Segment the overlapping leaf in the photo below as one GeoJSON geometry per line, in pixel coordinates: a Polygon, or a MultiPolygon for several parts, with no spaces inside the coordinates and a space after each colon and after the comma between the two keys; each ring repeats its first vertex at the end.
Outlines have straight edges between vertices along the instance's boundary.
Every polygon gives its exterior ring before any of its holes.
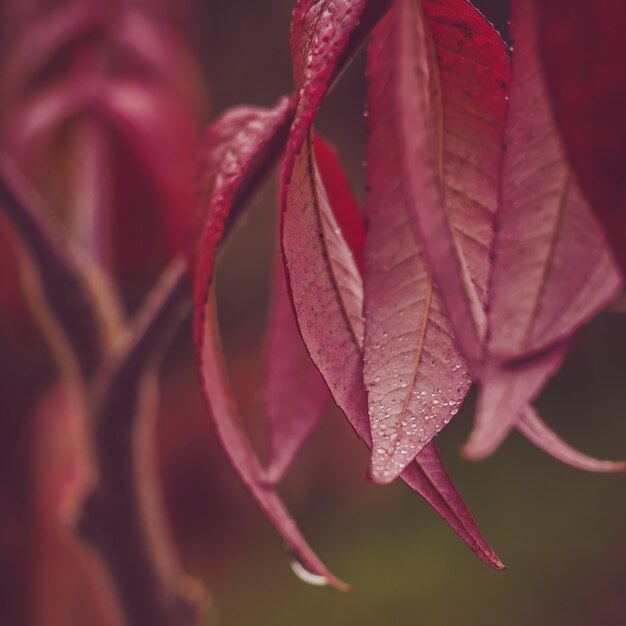
{"type": "MultiPolygon", "coordinates": [[[[563,285],[560,280],[564,271],[551,251],[553,239],[544,239],[533,252],[542,259],[543,277],[550,276],[550,281],[531,280],[512,263],[506,264],[502,289],[525,281],[523,292],[535,290],[541,305],[524,303],[533,318],[540,312],[545,319],[538,327],[539,342],[507,356],[514,359],[537,354],[523,362],[506,364],[501,360],[482,361],[486,334],[486,309],[491,313],[490,270],[495,218],[501,230],[510,228],[511,211],[498,213],[509,189],[518,190],[522,173],[511,171],[511,161],[540,166],[550,163],[550,153],[528,161],[519,140],[507,141],[506,164],[503,149],[505,123],[508,119],[507,140],[518,129],[528,141],[538,133],[521,110],[508,111],[509,58],[497,33],[470,4],[453,0],[421,3],[409,0],[398,3],[379,27],[369,60],[376,82],[370,100],[370,168],[383,181],[399,171],[400,183],[389,183],[389,191],[380,200],[376,186],[370,197],[388,207],[404,203],[418,246],[393,248],[392,238],[370,232],[372,277],[387,263],[389,281],[374,277],[372,298],[366,300],[368,325],[372,330],[372,347],[383,351],[366,369],[373,425],[383,424],[381,455],[388,465],[394,454],[409,455],[442,427],[445,416],[431,417],[431,428],[424,428],[429,408],[422,406],[417,429],[402,429],[422,393],[439,403],[444,384],[434,385],[420,368],[424,348],[434,349],[427,341],[428,318],[424,314],[438,288],[456,335],[456,347],[447,330],[435,347],[445,355],[434,362],[455,362],[443,368],[450,375],[459,363],[458,348],[468,358],[471,372],[483,387],[474,434],[465,453],[476,458],[493,451],[523,414],[564,358],[571,333],[604,303],[617,284],[607,255],[592,223],[585,233],[586,241],[576,240],[579,253],[591,241],[584,260],[583,287],[571,281],[575,268],[563,285]],[[435,284],[414,265],[400,265],[422,252],[435,284]],[[406,323],[396,314],[405,308],[407,299],[418,308],[406,323]],[[395,404],[381,407],[376,382],[395,404]],[[404,301],[393,288],[415,279],[413,289],[400,289],[404,301]],[[384,94],[392,92],[392,108],[385,110],[384,94]],[[384,158],[397,164],[385,170],[384,158]],[[377,300],[376,289],[388,295],[377,300]],[[417,396],[414,391],[421,381],[424,385],[417,396]],[[387,133],[377,127],[387,124],[387,133]]],[[[518,73],[517,101],[542,93],[534,77],[518,73]],[[521,94],[527,80],[535,80],[531,90],[521,94]]],[[[540,180],[539,173],[526,189],[524,198],[553,188],[553,179],[540,180]]],[[[551,227],[539,211],[528,218],[545,231],[551,227]]],[[[506,314],[496,325],[503,337],[511,338],[506,314]]],[[[506,291],[510,308],[519,301],[520,288],[506,291]]],[[[500,240],[503,258],[512,251],[500,240]]],[[[523,63],[528,63],[528,48],[522,45],[523,63]]],[[[518,226],[516,244],[527,234],[518,226]]],[[[398,222],[394,235],[407,230],[398,222]]],[[[463,398],[466,391],[457,386],[459,399],[463,398]]],[[[384,481],[384,464],[377,478],[384,481]]],[[[570,229],[579,235],[576,222],[570,229]]],[[[519,226],[525,218],[516,214],[519,226]]]]}
{"type": "Polygon", "coordinates": [[[602,221],[623,272],[626,268],[626,134],[626,65],[623,60],[624,25],[626,21],[626,4],[620,0],[536,0],[540,52],[554,113],[564,144],[582,187],[596,214],[602,221]]]}
{"type": "Polygon", "coordinates": [[[267,484],[264,471],[241,424],[236,403],[228,379],[211,294],[211,288],[217,248],[222,238],[226,223],[235,206],[245,199],[262,172],[266,170],[279,151],[284,130],[290,122],[292,111],[289,101],[283,100],[275,109],[268,111],[250,108],[239,109],[225,114],[209,131],[205,146],[211,190],[211,196],[196,274],[195,297],[195,341],[203,391],[223,447],[239,476],[261,508],[276,527],[298,560],[308,570],[340,588],[345,588],[344,584],[333,576],[318,559],[299,532],[275,490],[267,484]]]}
{"type": "MultiPolygon", "coordinates": [[[[335,401],[344,412],[358,435],[368,446],[372,445],[367,407],[367,398],[362,375],[363,318],[362,311],[363,288],[357,264],[342,235],[316,164],[312,147],[305,144],[295,160],[293,174],[284,192],[285,201],[282,225],[282,241],[290,287],[300,330],[311,357],[328,384],[335,401]]],[[[480,534],[473,519],[444,470],[435,447],[430,444],[402,474],[403,480],[426,499],[484,561],[495,567],[503,567],[499,560],[480,534]]]]}
{"type": "Polygon", "coordinates": [[[411,228],[399,179],[400,164],[395,146],[395,131],[393,115],[388,102],[389,81],[393,73],[392,27],[393,13],[377,27],[369,51],[368,74],[370,84],[368,102],[367,200],[364,213],[368,226],[366,239],[364,284],[365,300],[364,382],[367,388],[373,445],[372,471],[375,481],[384,483],[395,479],[433,437],[446,425],[462,403],[472,382],[457,348],[436,288],[425,264],[411,228]]]}
{"type": "Polygon", "coordinates": [[[621,283],[601,230],[584,199],[566,159],[551,113],[536,47],[534,5],[527,2],[514,2],[511,28],[516,44],[513,60],[510,102],[505,133],[506,149],[501,178],[501,201],[494,245],[488,309],[489,333],[487,345],[488,362],[481,379],[483,390],[479,401],[476,426],[466,449],[468,455],[478,459],[493,451],[514,424],[518,411],[535,397],[560,365],[567,351],[565,343],[579,327],[609,302],[621,283]],[[520,363],[505,363],[538,353],[545,352],[520,363]]]}
{"type": "Polygon", "coordinates": [[[498,180],[509,73],[508,59],[504,45],[495,31],[470,4],[460,0],[429,2],[401,0],[395,4],[389,43],[394,66],[390,92],[396,128],[398,157],[403,176],[402,188],[411,225],[439,290],[459,345],[474,376],[479,372],[485,326],[483,307],[486,299],[489,258],[498,194],[498,180]]]}

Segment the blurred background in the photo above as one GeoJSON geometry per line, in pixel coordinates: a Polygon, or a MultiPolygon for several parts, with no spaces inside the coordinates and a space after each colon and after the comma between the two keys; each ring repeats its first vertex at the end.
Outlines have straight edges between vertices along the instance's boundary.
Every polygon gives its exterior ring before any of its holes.
{"type": "MultiPolygon", "coordinates": [[[[438,440],[450,473],[491,544],[508,567],[504,572],[492,571],[479,561],[421,499],[402,485],[379,488],[364,480],[369,456],[338,411],[327,415],[290,473],[283,492],[302,528],[329,567],[356,589],[347,594],[306,585],[293,576],[280,541],[239,484],[217,444],[200,397],[187,320],[170,349],[163,368],[159,425],[159,456],[169,515],[187,569],[205,581],[212,596],[214,622],[224,626],[531,626],[616,626],[626,623],[626,476],[594,476],[558,464],[515,435],[489,460],[472,465],[457,454],[472,424],[473,396],[438,440]]],[[[36,442],[43,436],[33,416],[39,394],[54,380],[54,369],[32,326],[18,333],[6,303],[0,317],[0,626],[73,624],[33,617],[32,580],[47,540],[37,510],[42,467],[36,442]]],[[[268,106],[290,90],[289,26],[293,0],[190,1],[186,4],[143,0],[183,34],[199,62],[208,97],[198,117],[201,125],[226,108],[243,102],[268,106]]],[[[248,425],[261,449],[263,445],[261,398],[264,329],[276,222],[276,184],[271,179],[223,250],[218,268],[218,299],[225,346],[235,387],[248,425]]],[[[543,417],[563,437],[586,452],[604,458],[626,458],[626,319],[604,313],[583,331],[565,365],[536,403],[543,417]]],[[[360,54],[327,100],[317,122],[318,130],[336,146],[358,199],[363,200],[364,128],[362,110],[365,99],[364,54],[360,54]]],[[[157,259],[129,271],[123,264],[113,267],[129,310],[136,306],[165,262],[157,259]]],[[[507,3],[503,0],[484,0],[474,2],[507,38],[507,3]]],[[[54,577],[60,598],[71,587],[72,575],[57,565],[38,585],[48,586],[54,577]]],[[[15,289],[13,277],[0,269],[0,292],[15,289]]],[[[0,2],[6,16],[7,0],[0,2]]]]}

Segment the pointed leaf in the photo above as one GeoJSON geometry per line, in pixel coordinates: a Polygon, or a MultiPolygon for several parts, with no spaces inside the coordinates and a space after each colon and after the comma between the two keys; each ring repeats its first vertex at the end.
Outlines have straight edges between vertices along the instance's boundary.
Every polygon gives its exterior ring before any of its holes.
{"type": "Polygon", "coordinates": [[[616,293],[621,283],[600,227],[583,198],[568,164],[552,116],[536,48],[534,3],[521,1],[513,3],[512,34],[516,42],[512,65],[511,97],[505,137],[506,147],[502,178],[501,205],[494,245],[489,311],[489,335],[488,350],[493,359],[515,358],[541,350],[568,337],[593,315],[603,308],[616,293]]]}
{"type": "Polygon", "coordinates": [[[277,256],[275,263],[273,289],[266,352],[265,409],[269,440],[269,458],[266,469],[266,480],[270,483],[278,483],[289,468],[303,444],[315,427],[331,403],[331,398],[325,382],[313,363],[302,341],[294,316],[289,295],[281,256],[277,256]]]}
{"type": "Polygon", "coordinates": [[[574,467],[587,471],[603,473],[614,473],[626,471],[626,461],[619,462],[599,460],[584,454],[573,448],[559,437],[542,421],[534,410],[528,408],[521,413],[516,425],[518,431],[536,446],[555,458],[574,467]]]}
{"type": "Polygon", "coordinates": [[[477,404],[474,426],[469,439],[462,450],[467,459],[478,460],[492,454],[508,435],[520,418],[522,412],[530,410],[528,406],[542,390],[548,381],[560,367],[569,349],[569,344],[561,344],[545,352],[524,361],[501,364],[488,364],[484,367],[480,383],[481,389],[477,404]]]}
{"type": "Polygon", "coordinates": [[[391,70],[390,45],[390,19],[385,19],[377,28],[369,50],[368,75],[370,84],[368,102],[367,198],[365,210],[367,225],[364,284],[365,302],[364,382],[367,388],[373,445],[372,474],[377,483],[385,483],[395,479],[423,448],[456,414],[470,387],[471,380],[456,346],[436,288],[423,260],[421,250],[412,231],[400,183],[400,165],[398,155],[394,149],[395,131],[393,115],[388,102],[388,82],[391,70]]]}
{"type": "Polygon", "coordinates": [[[387,55],[391,105],[396,133],[393,149],[397,152],[402,175],[402,189],[412,227],[442,298],[459,345],[474,375],[478,375],[485,327],[483,308],[485,302],[493,221],[496,210],[509,70],[507,53],[497,33],[470,4],[462,0],[419,2],[415,0],[399,0],[389,15],[390,24],[380,34],[381,55],[387,55]]]}
{"type": "MultiPolygon", "coordinates": [[[[335,401],[343,411],[360,438],[371,448],[371,440],[366,393],[362,377],[363,321],[361,315],[363,292],[357,265],[335,218],[317,168],[312,148],[307,143],[296,158],[293,175],[284,192],[285,203],[282,224],[282,242],[290,288],[301,334],[311,357],[326,381],[335,401]]],[[[424,460],[422,468],[421,454],[402,474],[403,480],[430,503],[482,560],[498,569],[503,566],[480,534],[470,514],[440,463],[437,451],[432,444],[423,450],[424,460]]]]}
{"type": "Polygon", "coordinates": [[[620,0],[537,0],[534,4],[537,10],[538,20],[539,47],[555,117],[568,153],[582,187],[594,210],[604,225],[615,255],[622,269],[626,268],[626,139],[626,65],[623,60],[624,25],[626,21],[626,4],[620,0]]]}
{"type": "Polygon", "coordinates": [[[251,190],[262,172],[266,171],[279,151],[283,132],[290,120],[291,110],[289,102],[283,99],[273,111],[245,108],[228,112],[214,124],[207,136],[205,160],[209,167],[207,181],[212,188],[203,239],[196,271],[194,317],[195,342],[203,393],[212,415],[220,441],[235,470],[260,507],[281,534],[287,545],[304,567],[314,574],[321,576],[338,588],[346,588],[345,584],[334,577],[319,560],[301,535],[276,492],[266,484],[264,471],[240,422],[237,406],[230,387],[219,337],[219,333],[210,296],[217,248],[222,238],[227,221],[239,203],[251,190]]]}

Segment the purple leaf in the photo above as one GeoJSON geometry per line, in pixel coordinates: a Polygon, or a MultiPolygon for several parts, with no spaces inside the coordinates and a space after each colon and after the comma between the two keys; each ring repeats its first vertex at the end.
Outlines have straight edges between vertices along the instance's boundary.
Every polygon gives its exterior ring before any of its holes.
{"type": "Polygon", "coordinates": [[[286,280],[281,255],[275,262],[273,289],[266,353],[265,409],[267,420],[269,440],[269,458],[266,469],[266,480],[273,484],[280,481],[292,463],[300,449],[331,403],[331,398],[324,380],[313,364],[299,334],[286,284],[286,280]]]}
{"type": "Polygon", "coordinates": [[[466,1],[456,0],[418,3],[413,0],[398,0],[378,36],[379,54],[387,58],[389,90],[396,137],[391,149],[397,151],[402,177],[402,190],[411,224],[446,309],[458,343],[474,376],[478,375],[482,357],[485,320],[483,309],[486,299],[489,257],[498,198],[498,178],[502,156],[502,140],[509,73],[508,57],[504,45],[490,24],[466,1]]]}
{"type": "MultiPolygon", "coordinates": [[[[297,156],[292,178],[282,193],[285,200],[282,222],[282,242],[290,288],[301,334],[313,361],[326,380],[335,401],[343,411],[360,438],[371,448],[371,439],[366,394],[362,374],[363,321],[361,315],[363,292],[357,264],[336,220],[315,161],[310,139],[297,156]]],[[[483,561],[498,569],[503,566],[480,534],[470,514],[440,463],[437,450],[430,444],[402,474],[403,480],[427,500],[483,561]]]]}
{"type": "Polygon", "coordinates": [[[228,112],[213,125],[208,134],[205,146],[205,159],[209,169],[207,178],[211,193],[204,234],[196,271],[194,317],[195,344],[203,392],[213,417],[219,439],[235,470],[260,507],[275,526],[300,563],[313,574],[322,577],[337,588],[345,589],[346,585],[333,576],[319,560],[300,533],[275,490],[266,484],[265,473],[241,424],[237,407],[229,383],[211,297],[211,288],[217,249],[232,211],[250,191],[252,183],[258,181],[259,173],[267,170],[277,152],[277,147],[293,112],[287,100],[282,100],[275,109],[268,111],[259,109],[245,108],[228,112]]]}
{"type": "Polygon", "coordinates": [[[471,380],[457,348],[437,290],[422,258],[422,252],[414,237],[400,183],[400,165],[395,143],[394,117],[388,102],[388,84],[392,71],[390,17],[378,26],[369,49],[368,74],[370,84],[368,102],[367,199],[365,209],[367,225],[364,280],[365,302],[364,382],[367,388],[372,437],[372,474],[375,482],[386,483],[395,479],[425,446],[455,415],[466,396],[471,380]]]}

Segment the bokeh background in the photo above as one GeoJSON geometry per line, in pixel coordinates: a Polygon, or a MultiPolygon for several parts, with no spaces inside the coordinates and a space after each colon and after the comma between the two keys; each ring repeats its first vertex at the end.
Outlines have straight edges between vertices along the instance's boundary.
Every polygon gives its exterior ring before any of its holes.
{"type": "MultiPolygon", "coordinates": [[[[288,476],[283,493],[308,537],[332,570],[356,587],[349,595],[303,584],[290,572],[289,559],[275,534],[234,477],[217,444],[199,394],[187,322],[175,340],[164,365],[159,426],[159,451],[170,519],[188,569],[206,581],[214,604],[213,619],[222,626],[615,626],[626,624],[626,476],[594,476],[558,464],[514,434],[491,459],[476,464],[463,461],[458,454],[472,422],[473,396],[438,440],[451,474],[489,540],[509,569],[493,572],[480,562],[421,499],[402,485],[379,488],[365,481],[368,455],[338,411],[328,414],[288,476]]],[[[240,102],[269,106],[292,88],[288,39],[292,0],[196,0],[183,10],[161,3],[164,12],[183,29],[201,65],[211,99],[211,117],[240,102]]],[[[37,393],[53,376],[48,360],[37,357],[37,342],[21,343],[5,329],[0,328],[0,405],[2,413],[0,527],[0,601],[0,625],[22,624],[17,601],[10,610],[7,598],[27,598],[28,562],[36,557],[38,538],[28,515],[36,470],[29,464],[33,426],[29,420],[37,393]]],[[[276,185],[271,179],[223,250],[219,264],[218,295],[225,345],[242,410],[259,447],[263,448],[262,383],[263,341],[276,220],[276,185]]],[[[588,453],[607,458],[626,458],[626,318],[605,313],[584,329],[565,365],[536,403],[542,414],[558,433],[588,453]]],[[[328,99],[316,122],[318,128],[336,147],[358,198],[363,199],[365,63],[361,52],[328,99]]],[[[507,1],[484,0],[475,2],[507,38],[507,1]]],[[[155,273],[147,272],[129,287],[128,301],[147,288],[155,273]]]]}

